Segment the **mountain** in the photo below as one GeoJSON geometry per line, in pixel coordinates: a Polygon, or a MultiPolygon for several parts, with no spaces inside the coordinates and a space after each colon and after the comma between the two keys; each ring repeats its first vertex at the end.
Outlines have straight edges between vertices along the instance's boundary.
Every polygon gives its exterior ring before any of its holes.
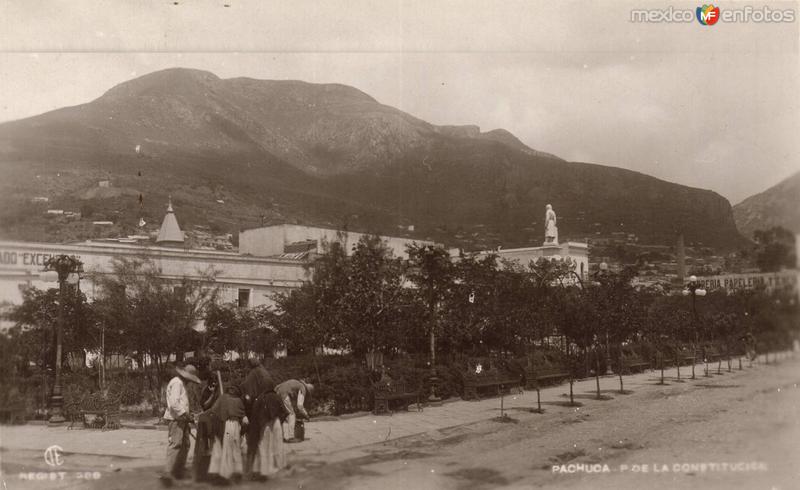
{"type": "Polygon", "coordinates": [[[759,229],[764,230],[776,226],[780,226],[796,233],[800,233],[800,171],[763,192],[750,197],[741,202],[733,207],[734,218],[738,228],[745,236],[752,237],[753,232],[759,229]]]}
{"type": "Polygon", "coordinates": [[[105,234],[135,232],[140,216],[151,224],[160,222],[169,195],[183,226],[208,225],[216,232],[234,232],[240,228],[287,221],[398,234],[414,225],[415,235],[467,248],[538,245],[543,239],[544,204],[552,203],[559,217],[560,237],[578,239],[619,231],[636,234],[641,242],[673,244],[676,229],[683,230],[688,243],[734,248],[744,240],[736,231],[729,202],[716,193],[666,182],[637,172],[586,163],[570,162],[531,148],[504,129],[483,132],[476,126],[436,126],[383,104],[355,88],[342,85],[240,78],[222,79],[207,71],[171,69],[152,73],[115,86],[92,102],[0,125],[0,169],[6,177],[0,185],[0,234],[21,239],[70,240],[105,234]],[[83,211],[81,220],[66,222],[43,218],[45,205],[30,205],[33,197],[49,197],[47,206],[83,211]],[[100,233],[87,219],[112,219],[117,226],[100,233]],[[103,179],[125,192],[89,192],[103,179]],[[138,205],[136,193],[144,195],[144,207],[138,205]]]}

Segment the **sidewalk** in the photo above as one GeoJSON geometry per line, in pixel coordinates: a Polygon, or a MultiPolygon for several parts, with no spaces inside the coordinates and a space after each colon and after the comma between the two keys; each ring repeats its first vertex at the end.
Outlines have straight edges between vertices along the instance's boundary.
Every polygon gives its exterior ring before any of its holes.
{"type": "MultiPolygon", "coordinates": [[[[423,411],[397,412],[392,415],[375,416],[371,414],[335,420],[306,421],[306,441],[288,446],[290,457],[311,457],[348,449],[473,423],[497,417],[500,413],[500,397],[476,401],[449,401],[440,406],[425,407],[423,411]]],[[[40,425],[0,426],[0,447],[5,457],[16,450],[42,453],[48,446],[59,445],[66,454],[95,455],[114,458],[116,467],[135,467],[161,464],[165,453],[167,434],[163,431],[145,430],[126,428],[111,431],[87,430],[69,430],[65,427],[49,427],[40,425]]],[[[652,389],[659,379],[660,371],[648,371],[623,377],[626,390],[652,389]]],[[[504,396],[504,408],[512,414],[516,411],[536,408],[536,391],[532,390],[519,395],[504,396]]],[[[541,401],[551,409],[554,402],[568,401],[569,384],[541,389],[541,401]]],[[[580,402],[588,405],[596,387],[594,377],[574,383],[574,392],[580,402]]],[[[618,376],[604,376],[600,378],[600,390],[611,395],[619,388],[618,376]]],[[[691,374],[691,366],[681,366],[681,378],[687,380],[691,374]]],[[[668,382],[673,382],[676,375],[675,367],[664,371],[668,382]]],[[[695,369],[698,379],[703,379],[704,365],[698,364],[695,369]]],[[[738,371],[738,362],[733,362],[733,375],[738,371]]],[[[711,364],[711,372],[716,374],[716,364],[711,364]]],[[[727,365],[723,361],[723,373],[727,374],[727,365]]],[[[762,356],[757,365],[764,365],[762,356]]]]}

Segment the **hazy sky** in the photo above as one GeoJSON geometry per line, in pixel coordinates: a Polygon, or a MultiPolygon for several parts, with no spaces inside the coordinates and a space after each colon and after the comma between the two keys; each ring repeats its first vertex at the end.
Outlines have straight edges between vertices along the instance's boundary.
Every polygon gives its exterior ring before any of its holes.
{"type": "Polygon", "coordinates": [[[179,66],[209,70],[223,78],[242,76],[269,79],[294,79],[351,84],[384,103],[436,124],[477,124],[483,131],[503,127],[530,146],[569,159],[625,167],[679,183],[716,190],[734,204],[800,170],[800,4],[796,2],[726,2],[719,7],[731,10],[750,6],[772,10],[795,9],[797,20],[791,23],[665,23],[631,23],[631,9],[695,9],[700,3],[657,1],[410,1],[394,0],[325,2],[297,1],[178,0],[164,1],[5,0],[0,6],[0,121],[22,118],[67,105],[88,102],[119,82],[163,68],[179,66]]]}

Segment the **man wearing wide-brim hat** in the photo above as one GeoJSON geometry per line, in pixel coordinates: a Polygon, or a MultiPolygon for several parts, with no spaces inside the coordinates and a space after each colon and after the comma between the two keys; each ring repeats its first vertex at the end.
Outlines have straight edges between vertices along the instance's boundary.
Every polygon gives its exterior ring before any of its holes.
{"type": "Polygon", "coordinates": [[[185,382],[200,383],[197,369],[190,364],[183,367],[176,367],[177,375],[171,379],[166,388],[166,397],[167,407],[163,418],[169,422],[168,441],[166,456],[166,470],[162,478],[162,482],[167,485],[171,484],[173,478],[180,479],[184,477],[185,466],[190,444],[190,425],[192,421],[189,404],[189,400],[186,388],[185,382]]]}

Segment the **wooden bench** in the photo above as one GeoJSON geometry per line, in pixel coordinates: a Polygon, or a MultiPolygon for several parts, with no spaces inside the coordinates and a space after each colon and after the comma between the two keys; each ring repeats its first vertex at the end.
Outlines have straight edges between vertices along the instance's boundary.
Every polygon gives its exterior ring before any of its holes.
{"type": "Polygon", "coordinates": [[[113,430],[121,428],[120,413],[119,408],[109,408],[102,410],[81,410],[81,416],[83,421],[84,427],[89,427],[89,425],[86,421],[86,416],[88,415],[96,417],[102,417],[103,423],[101,430],[113,430]]]}
{"type": "Polygon", "coordinates": [[[462,398],[466,400],[480,400],[480,390],[489,391],[492,396],[499,396],[504,393],[514,390],[521,394],[521,378],[510,374],[500,373],[484,373],[480,374],[468,373],[464,376],[464,393],[462,398]]]}
{"type": "Polygon", "coordinates": [[[552,383],[556,383],[570,377],[570,375],[567,370],[560,366],[549,366],[551,367],[539,368],[530,368],[526,369],[526,383],[529,387],[533,388],[552,383]]]}
{"type": "Polygon", "coordinates": [[[69,417],[70,423],[67,429],[72,429],[76,423],[80,423],[85,428],[99,428],[103,430],[112,430],[121,428],[120,413],[120,401],[118,397],[109,397],[98,395],[98,393],[92,393],[84,396],[80,401],[71,403],[65,403],[64,410],[69,417]],[[103,425],[99,427],[91,425],[97,417],[102,417],[103,425]],[[87,421],[87,416],[92,416],[93,420],[91,423],[87,421]]]}
{"type": "Polygon", "coordinates": [[[715,348],[709,348],[711,349],[706,349],[703,353],[709,364],[721,361],[724,356],[715,348]]]}
{"type": "Polygon", "coordinates": [[[651,363],[637,356],[631,356],[623,359],[623,370],[622,374],[629,374],[642,372],[647,370],[651,368],[651,363]]]}
{"type": "Polygon", "coordinates": [[[717,373],[720,374],[722,369],[722,361],[726,358],[725,353],[720,352],[717,348],[713,347],[709,349],[706,349],[704,353],[708,364],[712,364],[717,363],[717,373]]]}
{"type": "Polygon", "coordinates": [[[402,400],[407,411],[411,403],[416,403],[418,412],[423,410],[420,403],[419,390],[415,391],[408,389],[404,381],[391,381],[378,382],[374,386],[374,413],[379,414],[387,412],[391,413],[391,401],[402,400]]]}

